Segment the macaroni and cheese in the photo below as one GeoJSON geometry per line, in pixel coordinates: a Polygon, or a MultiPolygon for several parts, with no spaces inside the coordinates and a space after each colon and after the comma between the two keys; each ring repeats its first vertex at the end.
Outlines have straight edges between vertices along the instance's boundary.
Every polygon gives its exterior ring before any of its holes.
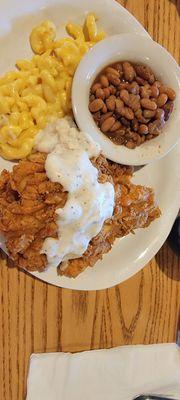
{"type": "Polygon", "coordinates": [[[0,78],[0,155],[9,160],[25,158],[30,153],[33,147],[35,134],[44,127],[51,116],[59,117],[60,118],[71,113],[71,89],[72,79],[77,66],[83,55],[98,41],[104,38],[105,33],[102,31],[98,33],[96,22],[96,17],[92,14],[88,14],[83,27],[79,25],[69,23],[66,26],[66,32],[71,36],[55,40],[56,32],[54,24],[50,21],[44,21],[33,29],[30,35],[30,42],[32,50],[35,54],[31,60],[18,60],[16,63],[17,70],[7,73],[0,78]]]}

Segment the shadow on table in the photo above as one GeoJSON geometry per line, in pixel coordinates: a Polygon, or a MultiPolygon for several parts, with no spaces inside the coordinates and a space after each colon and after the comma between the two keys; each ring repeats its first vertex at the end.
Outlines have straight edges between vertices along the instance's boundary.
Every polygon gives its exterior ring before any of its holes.
{"type": "Polygon", "coordinates": [[[11,260],[5,252],[1,249],[0,250],[0,258],[1,260],[5,260],[8,267],[11,268],[15,268],[15,264],[14,264],[13,260],[11,260]]]}
{"type": "Polygon", "coordinates": [[[179,0],[169,0],[169,2],[170,2],[175,5],[175,6],[177,9],[178,14],[180,15],[180,5],[179,0]]]}
{"type": "Polygon", "coordinates": [[[173,252],[168,243],[168,241],[166,241],[166,243],[164,245],[155,256],[157,264],[164,274],[168,276],[171,279],[176,281],[180,281],[180,257],[179,257],[173,252]]]}

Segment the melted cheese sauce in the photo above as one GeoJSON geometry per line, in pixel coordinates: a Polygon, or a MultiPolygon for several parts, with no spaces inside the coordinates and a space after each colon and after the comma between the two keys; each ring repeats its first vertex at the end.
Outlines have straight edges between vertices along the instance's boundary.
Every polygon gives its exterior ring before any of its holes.
{"type": "Polygon", "coordinates": [[[91,239],[99,233],[105,220],[112,217],[114,206],[114,188],[112,184],[108,182],[102,184],[98,182],[98,171],[91,163],[90,158],[98,156],[100,152],[99,145],[92,140],[90,136],[78,130],[70,118],[65,118],[56,121],[45,128],[45,130],[39,133],[36,138],[36,150],[48,153],[45,165],[46,173],[51,182],[59,182],[68,193],[67,201],[64,207],[56,210],[57,218],[56,222],[58,227],[58,239],[50,238],[46,238],[43,245],[42,252],[47,255],[48,265],[56,267],[62,262],[71,259],[81,257],[86,250],[91,239]]]}

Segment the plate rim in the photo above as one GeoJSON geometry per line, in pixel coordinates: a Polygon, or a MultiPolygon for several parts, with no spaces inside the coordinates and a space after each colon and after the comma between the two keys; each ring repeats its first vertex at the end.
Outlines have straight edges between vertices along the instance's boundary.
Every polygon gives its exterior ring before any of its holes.
{"type": "MultiPolygon", "coordinates": [[[[126,269],[123,271],[122,275],[127,275],[121,279],[114,279],[114,282],[109,284],[101,285],[97,287],[88,287],[88,283],[82,287],[80,282],[75,279],[71,278],[66,278],[70,282],[64,284],[61,281],[61,277],[57,276],[58,282],[59,283],[55,283],[43,277],[43,273],[25,271],[28,275],[36,278],[51,285],[63,288],[74,290],[83,290],[87,291],[98,290],[106,289],[114,286],[128,279],[134,275],[144,267],[152,258],[159,250],[166,239],[173,223],[173,219],[174,219],[178,211],[179,207],[177,202],[177,208],[174,207],[173,215],[174,216],[169,223],[168,227],[165,234],[161,236],[161,240],[157,242],[152,253],[147,251],[148,254],[145,261],[143,257],[141,261],[139,261],[136,267],[130,266],[128,274],[126,269]]],[[[121,14],[121,12],[125,15],[132,21],[135,23],[145,36],[151,38],[149,34],[136,18],[126,9],[120,4],[115,0],[106,0],[106,2],[109,6],[114,5],[121,14]]],[[[44,8],[52,7],[58,4],[59,5],[65,2],[60,0],[58,3],[56,1],[51,3],[51,2],[47,3],[44,8]]],[[[94,5],[91,6],[92,3],[89,1],[89,8],[93,9],[94,5]]],[[[174,151],[177,149],[171,150],[172,158],[174,151]]],[[[103,261],[101,261],[102,267],[103,269],[103,261]]],[[[178,199],[180,199],[180,195],[179,193],[178,199]]],[[[92,267],[95,268],[96,266],[92,267]]]]}

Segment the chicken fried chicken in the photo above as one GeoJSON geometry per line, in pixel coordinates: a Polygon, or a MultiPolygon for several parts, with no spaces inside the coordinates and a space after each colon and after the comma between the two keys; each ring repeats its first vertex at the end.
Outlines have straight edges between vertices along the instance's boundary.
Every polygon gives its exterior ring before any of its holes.
{"type": "Polygon", "coordinates": [[[88,267],[92,267],[98,260],[102,259],[103,255],[111,250],[113,244],[116,238],[122,237],[130,233],[134,233],[135,229],[147,227],[152,221],[159,217],[161,213],[159,208],[155,204],[154,197],[154,193],[152,189],[147,187],[132,184],[131,179],[133,171],[133,168],[120,165],[105,159],[101,154],[96,160],[92,160],[92,162],[99,172],[99,181],[102,182],[109,181],[113,182],[115,190],[115,205],[113,217],[105,222],[101,231],[97,236],[92,239],[86,251],[81,258],[69,260],[69,261],[58,267],[58,274],[67,276],[68,277],[75,277],[88,267]]]}
{"type": "Polygon", "coordinates": [[[57,233],[56,216],[55,212],[57,208],[63,207],[67,198],[67,194],[59,183],[54,183],[49,180],[46,175],[44,165],[47,155],[42,153],[38,153],[29,156],[27,160],[20,161],[18,165],[14,166],[12,173],[3,171],[0,177],[0,231],[4,234],[6,241],[6,246],[10,256],[19,267],[25,269],[32,271],[43,271],[47,266],[47,262],[46,255],[40,253],[45,237],[52,237],[57,238],[57,233]]]}
{"type": "MultiPolygon", "coordinates": [[[[0,230],[3,234],[6,240],[6,246],[10,256],[18,267],[31,271],[43,271],[48,267],[46,255],[41,253],[41,251],[45,238],[50,237],[57,238],[56,209],[64,207],[68,194],[59,183],[53,183],[47,177],[45,171],[45,161],[48,154],[40,153],[31,154],[26,160],[21,161],[14,167],[12,172],[3,171],[0,176],[0,230]]],[[[75,277],[89,266],[93,266],[102,256],[110,250],[116,238],[124,236],[138,228],[143,228],[147,226],[156,218],[160,216],[160,209],[155,205],[153,190],[146,187],[132,184],[131,179],[133,171],[131,167],[125,167],[109,161],[101,155],[91,160],[94,166],[98,169],[99,175],[99,182],[103,183],[108,181],[113,183],[115,191],[115,205],[113,217],[105,222],[100,233],[90,241],[88,248],[81,258],[70,260],[65,263],[61,263],[58,269],[58,274],[70,277],[75,277]]]]}

